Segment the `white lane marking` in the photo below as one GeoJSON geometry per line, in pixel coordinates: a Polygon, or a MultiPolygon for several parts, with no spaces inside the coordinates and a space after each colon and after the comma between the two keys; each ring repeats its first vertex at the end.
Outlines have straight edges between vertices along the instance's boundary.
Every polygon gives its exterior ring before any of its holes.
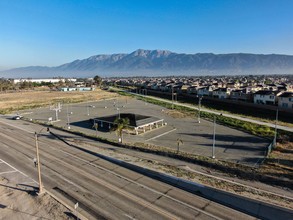
{"type": "Polygon", "coordinates": [[[218,217],[201,209],[188,204],[172,197],[164,193],[162,193],[158,191],[147,186],[132,180],[128,178],[114,172],[103,167],[93,163],[89,161],[72,154],[62,150],[58,150],[54,149],[54,150],[62,152],[65,154],[72,156],[72,157],[87,163],[88,164],[112,174],[125,180],[148,190],[157,194],[164,197],[176,202],[182,205],[189,207],[189,208],[205,214],[219,220],[222,219],[218,217]]]}
{"type": "MultiPolygon", "coordinates": [[[[26,177],[32,180],[34,184],[35,182],[38,186],[39,183],[22,172],[6,162],[2,160],[3,162],[4,163],[14,169],[15,170],[11,172],[18,172],[25,176],[26,177]]],[[[79,188],[83,188],[81,187],[67,179],[58,173],[56,172],[55,171],[56,175],[57,175],[65,181],[79,188]]],[[[4,173],[6,173],[5,171],[4,173]]]]}
{"type": "Polygon", "coordinates": [[[28,178],[33,180],[34,182],[38,184],[38,182],[34,180],[21,171],[17,169],[11,165],[6,162],[2,160],[5,164],[9,166],[23,175],[28,178]]]}
{"type": "Polygon", "coordinates": [[[164,133],[151,138],[146,140],[147,141],[152,140],[167,134],[172,132],[176,130],[176,128],[174,129],[164,133]]]}
{"type": "Polygon", "coordinates": [[[36,132],[30,131],[27,129],[25,129],[21,127],[11,124],[5,122],[1,120],[0,124],[1,123],[2,123],[15,128],[25,131],[29,133],[35,134],[34,133],[36,132]]]}
{"type": "Polygon", "coordinates": [[[125,214],[123,215],[129,218],[129,219],[136,220],[135,218],[127,214],[125,214]]]}
{"type": "Polygon", "coordinates": [[[0,173],[0,175],[4,174],[17,172],[17,170],[12,170],[14,171],[8,171],[0,173]]]}

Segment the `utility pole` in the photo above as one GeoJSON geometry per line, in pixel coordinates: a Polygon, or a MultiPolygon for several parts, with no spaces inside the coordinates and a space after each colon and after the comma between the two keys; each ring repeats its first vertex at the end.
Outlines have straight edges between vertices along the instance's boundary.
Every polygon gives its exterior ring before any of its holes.
{"type": "Polygon", "coordinates": [[[35,144],[36,148],[37,164],[38,171],[39,187],[39,195],[43,193],[43,188],[41,178],[41,167],[39,155],[38,142],[38,135],[36,131],[35,134],[35,144]]]}
{"type": "Polygon", "coordinates": [[[216,130],[216,117],[214,114],[214,121],[213,125],[214,123],[213,130],[213,140],[212,153],[212,157],[214,160],[215,156],[215,144],[216,130]]]}
{"type": "Polygon", "coordinates": [[[274,138],[273,142],[273,146],[276,147],[277,132],[277,128],[278,116],[278,111],[279,111],[277,107],[276,114],[275,127],[274,138]]]}
{"type": "Polygon", "coordinates": [[[55,120],[58,121],[59,120],[58,116],[58,112],[62,112],[61,111],[62,108],[60,103],[56,104],[58,105],[54,105],[50,106],[50,110],[54,110],[55,112],[55,120]]]}

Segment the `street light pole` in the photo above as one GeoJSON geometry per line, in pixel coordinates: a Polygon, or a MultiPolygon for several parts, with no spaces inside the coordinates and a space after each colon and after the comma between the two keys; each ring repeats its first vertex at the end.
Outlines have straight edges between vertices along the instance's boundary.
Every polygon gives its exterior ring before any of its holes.
{"type": "Polygon", "coordinates": [[[213,134],[213,140],[212,153],[212,157],[214,160],[215,156],[215,143],[216,129],[216,117],[214,114],[214,119],[213,134]]]}
{"type": "Polygon", "coordinates": [[[89,117],[90,113],[90,108],[95,108],[95,106],[91,105],[87,105],[87,114],[89,117]]]}
{"type": "Polygon", "coordinates": [[[199,99],[198,106],[198,123],[200,123],[200,115],[201,109],[201,105],[202,96],[200,97],[199,95],[198,98],[199,99]]]}
{"type": "Polygon", "coordinates": [[[174,109],[174,95],[173,97],[174,91],[174,86],[172,84],[172,109],[174,109]]]}
{"type": "Polygon", "coordinates": [[[67,128],[70,129],[70,116],[68,110],[68,104],[67,106],[67,128]]]}
{"type": "Polygon", "coordinates": [[[276,146],[277,133],[277,129],[278,115],[278,111],[279,111],[277,107],[276,115],[275,126],[274,139],[273,144],[275,148],[276,146]]]}
{"type": "Polygon", "coordinates": [[[35,143],[36,149],[37,163],[38,171],[39,187],[39,194],[42,194],[43,193],[43,189],[41,177],[41,167],[39,155],[38,139],[38,135],[36,131],[35,133],[35,143]]]}

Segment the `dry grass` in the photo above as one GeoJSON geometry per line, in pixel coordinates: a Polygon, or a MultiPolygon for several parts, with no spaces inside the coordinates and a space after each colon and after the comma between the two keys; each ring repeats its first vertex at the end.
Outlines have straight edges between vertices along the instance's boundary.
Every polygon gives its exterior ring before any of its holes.
{"type": "Polygon", "coordinates": [[[291,142],[288,142],[284,143],[279,143],[277,144],[277,148],[271,152],[270,156],[266,159],[265,163],[261,166],[260,170],[262,173],[277,176],[281,178],[293,179],[293,143],[291,142]]]}
{"type": "Polygon", "coordinates": [[[165,110],[165,113],[171,117],[176,118],[183,118],[190,117],[193,115],[190,113],[185,113],[175,110],[165,110]]]}
{"type": "Polygon", "coordinates": [[[94,91],[80,92],[71,92],[49,91],[21,91],[17,92],[5,93],[0,94],[0,113],[8,113],[13,111],[43,106],[45,106],[59,102],[66,103],[73,103],[87,101],[94,101],[98,100],[105,99],[117,96],[117,94],[108,92],[103,90],[98,89],[94,91]]]}

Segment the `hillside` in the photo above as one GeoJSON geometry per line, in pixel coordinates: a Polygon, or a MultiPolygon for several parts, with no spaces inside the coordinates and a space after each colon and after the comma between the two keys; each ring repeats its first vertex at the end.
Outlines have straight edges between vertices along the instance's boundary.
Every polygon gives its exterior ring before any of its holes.
{"type": "Polygon", "coordinates": [[[97,74],[104,76],[120,76],[145,75],[149,76],[160,75],[213,75],[224,74],[228,75],[245,74],[293,74],[293,56],[289,55],[281,55],[271,54],[269,55],[240,53],[226,54],[200,53],[194,54],[175,53],[167,50],[146,50],[140,49],[128,54],[122,54],[98,55],[92,56],[86,59],[78,60],[55,67],[49,67],[33,66],[13,69],[1,72],[1,75],[13,77],[26,77],[71,76],[90,76],[97,74]]]}

